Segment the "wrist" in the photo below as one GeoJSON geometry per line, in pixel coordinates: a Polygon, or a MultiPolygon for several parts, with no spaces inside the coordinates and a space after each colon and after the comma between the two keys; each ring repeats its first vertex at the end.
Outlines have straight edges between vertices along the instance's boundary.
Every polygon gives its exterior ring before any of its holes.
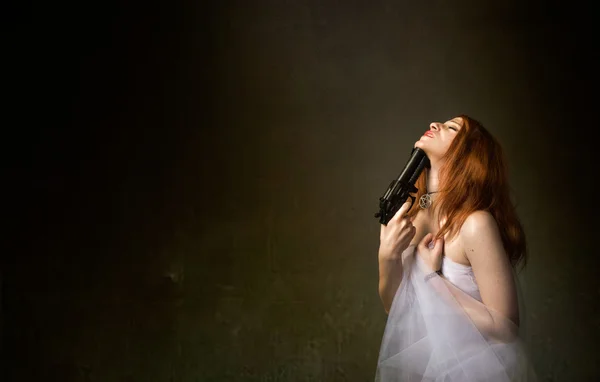
{"type": "Polygon", "coordinates": [[[436,276],[437,275],[441,277],[443,276],[442,270],[440,269],[441,270],[433,271],[431,272],[424,277],[424,281],[426,282],[430,279],[436,276]]]}
{"type": "Polygon", "coordinates": [[[378,253],[378,258],[380,262],[384,262],[393,264],[394,263],[401,261],[402,255],[402,251],[382,251],[378,253]]]}

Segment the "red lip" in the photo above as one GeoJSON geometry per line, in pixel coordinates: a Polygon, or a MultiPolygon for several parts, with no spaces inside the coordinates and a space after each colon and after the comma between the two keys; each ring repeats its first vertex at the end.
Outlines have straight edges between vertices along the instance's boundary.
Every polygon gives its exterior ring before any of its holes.
{"type": "Polygon", "coordinates": [[[425,136],[432,137],[433,139],[434,135],[431,131],[427,131],[423,134],[425,136]]]}

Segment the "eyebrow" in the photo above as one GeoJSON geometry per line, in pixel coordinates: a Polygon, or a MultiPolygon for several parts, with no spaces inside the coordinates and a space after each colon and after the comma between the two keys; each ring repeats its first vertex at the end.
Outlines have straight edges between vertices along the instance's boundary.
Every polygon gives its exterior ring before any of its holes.
{"type": "Polygon", "coordinates": [[[462,129],[462,125],[459,123],[453,120],[449,120],[448,123],[452,123],[458,126],[460,130],[461,127],[462,129]]]}

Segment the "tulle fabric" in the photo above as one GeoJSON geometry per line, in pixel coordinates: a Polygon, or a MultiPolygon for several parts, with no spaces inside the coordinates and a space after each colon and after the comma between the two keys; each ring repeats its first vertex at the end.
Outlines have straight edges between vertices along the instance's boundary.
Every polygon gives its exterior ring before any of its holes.
{"type": "MultiPolygon", "coordinates": [[[[424,276],[432,271],[426,267],[413,245],[403,253],[403,278],[391,306],[381,345],[375,380],[379,382],[405,381],[410,382],[437,382],[514,381],[531,382],[538,380],[528,357],[523,338],[524,333],[514,323],[488,308],[481,302],[443,278],[437,275],[425,282],[424,276]]],[[[520,297],[520,310],[521,322],[525,317],[520,297]]],[[[518,279],[513,271],[513,277],[518,286],[518,279]]]]}

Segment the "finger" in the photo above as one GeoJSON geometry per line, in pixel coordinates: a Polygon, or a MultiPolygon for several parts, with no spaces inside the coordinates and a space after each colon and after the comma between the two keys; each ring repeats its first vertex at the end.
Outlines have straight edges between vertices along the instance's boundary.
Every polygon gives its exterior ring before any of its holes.
{"type": "Polygon", "coordinates": [[[403,219],[403,223],[406,223],[404,224],[400,224],[400,227],[398,231],[397,231],[399,235],[402,232],[409,232],[413,230],[416,230],[416,227],[410,223],[408,219],[403,219]]]}
{"type": "Polygon", "coordinates": [[[444,239],[442,238],[440,238],[436,240],[433,248],[433,254],[436,256],[438,256],[442,254],[444,246],[444,239]]]}
{"type": "Polygon", "coordinates": [[[413,239],[416,234],[416,228],[415,226],[411,226],[411,229],[410,234],[411,240],[413,239]]]}
{"type": "Polygon", "coordinates": [[[431,241],[433,237],[433,234],[431,233],[427,233],[420,242],[418,246],[421,248],[429,248],[429,244],[431,241]]]}
{"type": "Polygon", "coordinates": [[[397,225],[400,229],[401,230],[405,228],[409,228],[413,225],[412,224],[409,218],[405,216],[398,218],[396,224],[397,222],[397,225]]]}
{"type": "Polygon", "coordinates": [[[407,200],[401,207],[399,211],[403,212],[400,214],[403,215],[407,214],[410,209],[411,205],[411,203],[407,200]]]}
{"type": "Polygon", "coordinates": [[[397,212],[394,216],[395,219],[398,220],[407,213],[410,208],[410,202],[406,201],[397,212]]]}

